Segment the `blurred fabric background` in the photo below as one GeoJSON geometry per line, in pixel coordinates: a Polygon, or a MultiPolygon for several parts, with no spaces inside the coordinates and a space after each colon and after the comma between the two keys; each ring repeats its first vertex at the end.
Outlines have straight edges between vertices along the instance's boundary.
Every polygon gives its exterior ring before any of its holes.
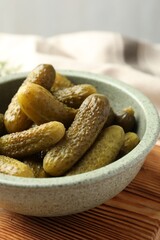
{"type": "Polygon", "coordinates": [[[107,31],[118,32],[133,38],[140,39],[146,39],[152,42],[159,42],[160,38],[160,29],[158,25],[160,21],[160,13],[159,15],[160,4],[160,0],[0,0],[0,32],[23,34],[32,34],[41,35],[47,37],[63,33],[80,31],[93,30],[107,31]]]}

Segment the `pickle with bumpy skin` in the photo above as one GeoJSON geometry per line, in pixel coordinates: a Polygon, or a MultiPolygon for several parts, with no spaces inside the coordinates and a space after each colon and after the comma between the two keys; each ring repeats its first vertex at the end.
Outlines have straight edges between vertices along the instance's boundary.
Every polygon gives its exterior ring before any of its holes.
{"type": "MultiPolygon", "coordinates": [[[[18,104],[17,94],[15,94],[12,99],[4,115],[4,121],[7,132],[9,133],[22,131],[28,128],[29,128],[32,123],[32,122],[25,114],[21,109],[19,103],[18,104]]],[[[42,86],[49,90],[50,90],[51,87],[54,81],[55,75],[55,71],[52,65],[46,64],[42,64],[38,66],[35,69],[29,73],[26,79],[22,84],[22,86],[24,85],[28,82],[32,82],[42,86]]]]}
{"type": "Polygon", "coordinates": [[[47,123],[46,123],[36,127],[26,130],[19,132],[3,135],[0,139],[0,154],[15,158],[18,158],[34,154],[47,149],[55,144],[63,137],[65,133],[65,129],[63,124],[59,122],[53,122],[55,121],[47,123]]]}
{"type": "Polygon", "coordinates": [[[64,103],[68,106],[74,108],[79,108],[79,107],[85,99],[85,98],[94,93],[96,93],[96,88],[93,86],[89,84],[78,84],[80,85],[75,85],[71,87],[66,88],[58,90],[53,92],[53,95],[60,101],[64,103]]]}
{"type": "Polygon", "coordinates": [[[114,123],[116,116],[115,112],[114,112],[112,107],[111,106],[108,118],[106,123],[105,124],[104,128],[108,127],[114,124],[114,123]]]}
{"type": "Polygon", "coordinates": [[[14,95],[4,115],[4,121],[6,129],[8,133],[19,132],[24,130],[28,128],[29,128],[32,123],[32,122],[24,113],[21,109],[17,99],[17,95],[18,94],[14,95]]]}
{"type": "Polygon", "coordinates": [[[108,100],[106,96],[99,94],[92,94],[85,99],[81,105],[72,124],[67,131],[64,138],[54,147],[49,151],[48,151],[43,160],[43,167],[46,172],[51,175],[56,176],[60,176],[66,173],[82,156],[89,148],[93,143],[103,127],[108,117],[110,109],[110,105],[108,100]]]}
{"type": "Polygon", "coordinates": [[[23,159],[23,163],[24,163],[29,166],[32,170],[34,174],[35,177],[38,178],[46,178],[50,176],[44,171],[43,166],[43,161],[41,159],[37,159],[37,156],[30,156],[30,157],[23,159]]]}
{"type": "Polygon", "coordinates": [[[123,128],[117,125],[113,125],[109,127],[104,129],[103,129],[94,143],[88,151],[72,168],[66,175],[69,175],[67,176],[83,173],[97,169],[105,166],[116,160],[116,158],[123,144],[125,134],[123,128]]]}
{"type": "Polygon", "coordinates": [[[56,73],[55,80],[51,88],[51,92],[53,92],[60,89],[67,88],[73,86],[73,84],[68,78],[57,72],[56,73]]]}
{"type": "Polygon", "coordinates": [[[40,85],[49,90],[50,90],[55,80],[56,73],[54,67],[50,64],[41,64],[39,65],[29,73],[24,83],[28,83],[29,82],[34,83],[40,85]]]}
{"type": "Polygon", "coordinates": [[[34,175],[34,174],[31,168],[27,165],[18,160],[11,158],[6,156],[0,155],[0,173],[1,173],[13,176],[26,177],[32,177],[33,179],[34,175]]]}
{"type": "Polygon", "coordinates": [[[136,133],[132,132],[127,132],[125,135],[124,142],[120,151],[120,155],[121,157],[127,154],[128,153],[137,146],[140,141],[140,139],[138,135],[136,133]]]}
{"type": "Polygon", "coordinates": [[[39,125],[40,124],[51,121],[57,121],[62,122],[65,126],[69,126],[73,120],[77,111],[77,110],[68,107],[64,104],[56,99],[50,92],[41,86],[33,83],[28,83],[21,87],[17,94],[19,104],[20,104],[21,108],[28,117],[34,122],[39,125]]]}
{"type": "Polygon", "coordinates": [[[115,122],[115,124],[120,125],[122,128],[123,126],[124,131],[127,132],[131,131],[135,128],[136,122],[136,120],[134,114],[134,109],[132,107],[128,107],[124,109],[123,108],[123,113],[120,115],[116,115],[115,122]]]}

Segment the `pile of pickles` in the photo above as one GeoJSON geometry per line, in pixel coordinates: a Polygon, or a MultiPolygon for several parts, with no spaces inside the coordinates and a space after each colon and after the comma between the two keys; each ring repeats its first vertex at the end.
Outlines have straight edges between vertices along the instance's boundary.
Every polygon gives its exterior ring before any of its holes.
{"type": "Polygon", "coordinates": [[[136,122],[134,109],[129,106],[121,111],[121,114],[117,114],[111,106],[109,100],[105,95],[98,93],[95,87],[90,84],[74,84],[67,78],[56,71],[52,65],[48,64],[41,64],[31,71],[11,100],[9,105],[4,114],[0,113],[0,173],[21,177],[44,178],[50,177],[69,176],[91,171],[105,166],[119,159],[131,151],[138,144],[140,140],[136,132],[136,122]]]}

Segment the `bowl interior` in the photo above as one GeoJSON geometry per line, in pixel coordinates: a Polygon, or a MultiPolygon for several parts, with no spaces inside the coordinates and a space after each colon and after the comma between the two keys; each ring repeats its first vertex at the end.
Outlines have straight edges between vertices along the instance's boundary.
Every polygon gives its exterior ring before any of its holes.
{"type": "MultiPolygon", "coordinates": [[[[118,172],[122,171],[126,168],[131,167],[137,163],[139,159],[143,159],[154,145],[159,134],[160,129],[159,122],[159,118],[157,112],[155,108],[148,98],[141,93],[135,89],[120,81],[115,80],[111,78],[89,73],[72,71],[66,70],[62,70],[64,71],[59,71],[75,83],[87,83],[92,84],[96,87],[98,92],[104,94],[108,97],[109,101],[115,112],[120,112],[124,108],[129,106],[133,107],[135,111],[135,115],[137,122],[137,132],[141,140],[137,147],[126,156],[128,157],[123,157],[123,161],[117,161],[109,165],[109,166],[86,173],[73,176],[71,177],[61,177],[52,179],[27,179],[28,186],[32,185],[39,186],[60,185],[68,185],[73,182],[73,177],[74,177],[74,182],[81,182],[86,180],[89,182],[96,181],[96,178],[102,178],[108,176],[112,176],[118,172]]],[[[28,73],[22,73],[24,74],[19,74],[5,77],[0,79],[0,112],[4,112],[6,110],[11,98],[16,92],[18,88],[26,77],[28,73]]],[[[20,182],[17,177],[7,176],[1,176],[1,180],[8,181],[9,184],[12,184],[12,178],[14,179],[13,182],[17,184],[17,185],[26,184],[26,179],[21,178],[20,182]]]]}

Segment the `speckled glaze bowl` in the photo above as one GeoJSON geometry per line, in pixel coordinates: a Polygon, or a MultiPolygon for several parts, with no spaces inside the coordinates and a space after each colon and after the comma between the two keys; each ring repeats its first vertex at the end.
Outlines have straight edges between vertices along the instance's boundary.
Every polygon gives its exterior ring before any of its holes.
{"type": "MultiPolygon", "coordinates": [[[[77,213],[93,208],[112,198],[124,189],[135,177],[139,171],[143,163],[146,156],[154,145],[159,134],[159,118],[156,110],[147,97],[131,87],[119,81],[102,76],[89,73],[70,71],[60,71],[75,83],[90,83],[94,85],[100,93],[107,95],[114,110],[117,111],[128,106],[132,106],[135,110],[135,114],[138,124],[138,134],[141,140],[137,147],[124,157],[113,163],[105,167],[86,173],[73,176],[38,179],[16,177],[0,174],[0,207],[8,210],[26,215],[41,216],[59,216],[77,213]]],[[[17,75],[8,76],[0,79],[0,112],[3,112],[6,108],[11,98],[18,88],[21,83],[25,78],[27,74],[19,74],[17,75]]]]}

